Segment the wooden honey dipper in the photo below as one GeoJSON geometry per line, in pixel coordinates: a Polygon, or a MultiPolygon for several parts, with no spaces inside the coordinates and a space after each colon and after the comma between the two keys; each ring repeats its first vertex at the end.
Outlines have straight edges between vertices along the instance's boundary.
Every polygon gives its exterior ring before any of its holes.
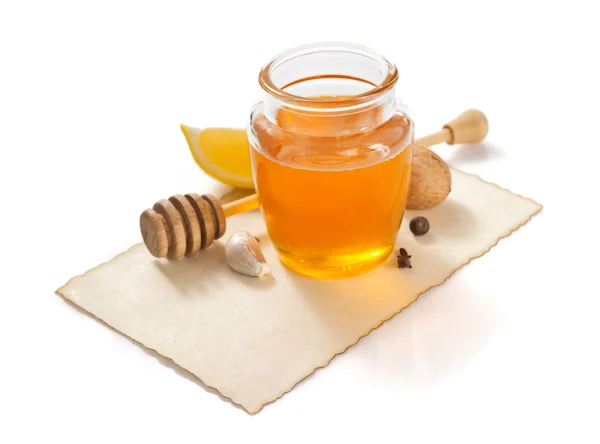
{"type": "MultiPolygon", "coordinates": [[[[218,199],[210,194],[200,195],[191,193],[184,195],[176,195],[159,201],[150,209],[145,210],[140,217],[140,228],[145,245],[153,256],[160,258],[178,259],[192,255],[210,246],[216,240],[223,236],[226,230],[226,218],[244,212],[259,208],[259,202],[256,194],[222,205],[218,199]]],[[[474,143],[484,139],[488,131],[488,123],[484,114],[477,110],[472,109],[463,113],[455,119],[443,126],[442,130],[415,140],[415,145],[428,147],[444,142],[450,145],[461,143],[474,143]]]]}

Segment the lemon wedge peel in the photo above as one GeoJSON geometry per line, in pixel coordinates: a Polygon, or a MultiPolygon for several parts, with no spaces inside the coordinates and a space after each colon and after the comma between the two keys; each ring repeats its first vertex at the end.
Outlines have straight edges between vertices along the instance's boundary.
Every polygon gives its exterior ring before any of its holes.
{"type": "MultiPolygon", "coordinates": [[[[223,169],[222,165],[219,165],[204,154],[200,145],[200,136],[202,129],[181,124],[180,127],[187,141],[192,156],[197,164],[206,174],[223,183],[235,187],[247,189],[254,189],[254,184],[251,172],[250,163],[248,159],[247,171],[243,174],[235,173],[223,169]]],[[[219,130],[211,127],[210,131],[219,130]]],[[[223,128],[224,131],[231,131],[233,130],[223,128]]],[[[226,153],[227,156],[233,153],[226,153]]]]}

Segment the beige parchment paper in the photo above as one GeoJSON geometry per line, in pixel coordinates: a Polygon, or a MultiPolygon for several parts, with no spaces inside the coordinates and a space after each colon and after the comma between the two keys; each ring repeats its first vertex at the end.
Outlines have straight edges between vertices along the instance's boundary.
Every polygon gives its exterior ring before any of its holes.
{"type": "Polygon", "coordinates": [[[444,203],[432,209],[417,212],[430,220],[432,230],[426,236],[415,238],[408,229],[408,220],[416,214],[408,211],[396,243],[412,255],[412,269],[397,269],[395,255],[377,270],[362,276],[336,281],[322,281],[300,276],[282,267],[267,236],[263,221],[258,211],[235,216],[227,220],[227,232],[220,242],[193,257],[173,262],[152,257],[140,243],[108,262],[74,278],[57,291],[61,296],[128,337],[174,362],[199,378],[202,382],[250,413],[258,412],[264,405],[280,397],[317,369],[325,366],[338,354],[342,353],[371,331],[412,303],[425,291],[444,282],[452,273],[473,259],[484,254],[502,238],[524,224],[542,208],[540,204],[512,193],[472,175],[453,170],[452,192],[444,203]],[[260,279],[240,275],[229,269],[225,261],[223,246],[229,235],[239,229],[247,230],[259,237],[274,274],[260,279]]]}

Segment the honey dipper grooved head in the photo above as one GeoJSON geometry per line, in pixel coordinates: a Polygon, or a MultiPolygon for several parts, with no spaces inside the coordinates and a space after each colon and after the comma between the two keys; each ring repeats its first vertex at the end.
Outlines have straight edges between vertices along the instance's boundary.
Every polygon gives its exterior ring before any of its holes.
{"type": "Polygon", "coordinates": [[[206,194],[201,197],[209,204],[213,215],[213,219],[215,223],[215,239],[218,239],[224,235],[226,230],[226,220],[224,212],[221,204],[219,200],[215,197],[209,194],[206,194]]]}
{"type": "Polygon", "coordinates": [[[185,195],[185,197],[194,209],[196,217],[199,223],[199,227],[201,231],[201,250],[211,245],[215,238],[215,226],[209,204],[198,194],[191,193],[185,195]]]}
{"type": "Polygon", "coordinates": [[[168,236],[170,242],[168,248],[167,258],[172,259],[179,259],[185,256],[186,248],[186,234],[181,214],[178,212],[176,207],[168,200],[162,199],[155,204],[153,208],[157,213],[162,215],[166,221],[168,236]]]}
{"type": "Polygon", "coordinates": [[[196,213],[191,203],[182,195],[174,195],[168,199],[172,203],[179,213],[182,219],[186,236],[186,243],[185,256],[190,256],[200,251],[202,238],[199,220],[196,215],[196,213]]]}
{"type": "Polygon", "coordinates": [[[145,210],[140,217],[140,226],[142,237],[147,248],[152,255],[159,258],[179,259],[185,256],[190,256],[211,245],[215,239],[222,237],[226,230],[226,221],[224,211],[218,199],[211,195],[186,194],[172,196],[168,200],[164,199],[157,202],[152,209],[145,210]]]}
{"type": "Polygon", "coordinates": [[[164,217],[151,209],[147,209],[140,215],[140,228],[144,242],[147,248],[152,255],[159,258],[167,257],[169,242],[168,233],[164,217]]]}

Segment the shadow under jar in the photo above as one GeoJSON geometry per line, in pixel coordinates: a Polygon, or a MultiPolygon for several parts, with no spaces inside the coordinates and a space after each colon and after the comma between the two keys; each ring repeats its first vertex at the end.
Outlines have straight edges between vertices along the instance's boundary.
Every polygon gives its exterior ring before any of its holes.
{"type": "Polygon", "coordinates": [[[298,273],[319,278],[338,278],[356,275],[373,269],[386,261],[393,249],[406,204],[412,162],[413,122],[397,109],[394,88],[398,76],[396,67],[373,50],[354,44],[323,43],[294,48],[277,56],[264,66],[259,75],[259,83],[266,92],[265,99],[252,110],[248,131],[254,180],[267,230],[284,264],[298,273]]]}

